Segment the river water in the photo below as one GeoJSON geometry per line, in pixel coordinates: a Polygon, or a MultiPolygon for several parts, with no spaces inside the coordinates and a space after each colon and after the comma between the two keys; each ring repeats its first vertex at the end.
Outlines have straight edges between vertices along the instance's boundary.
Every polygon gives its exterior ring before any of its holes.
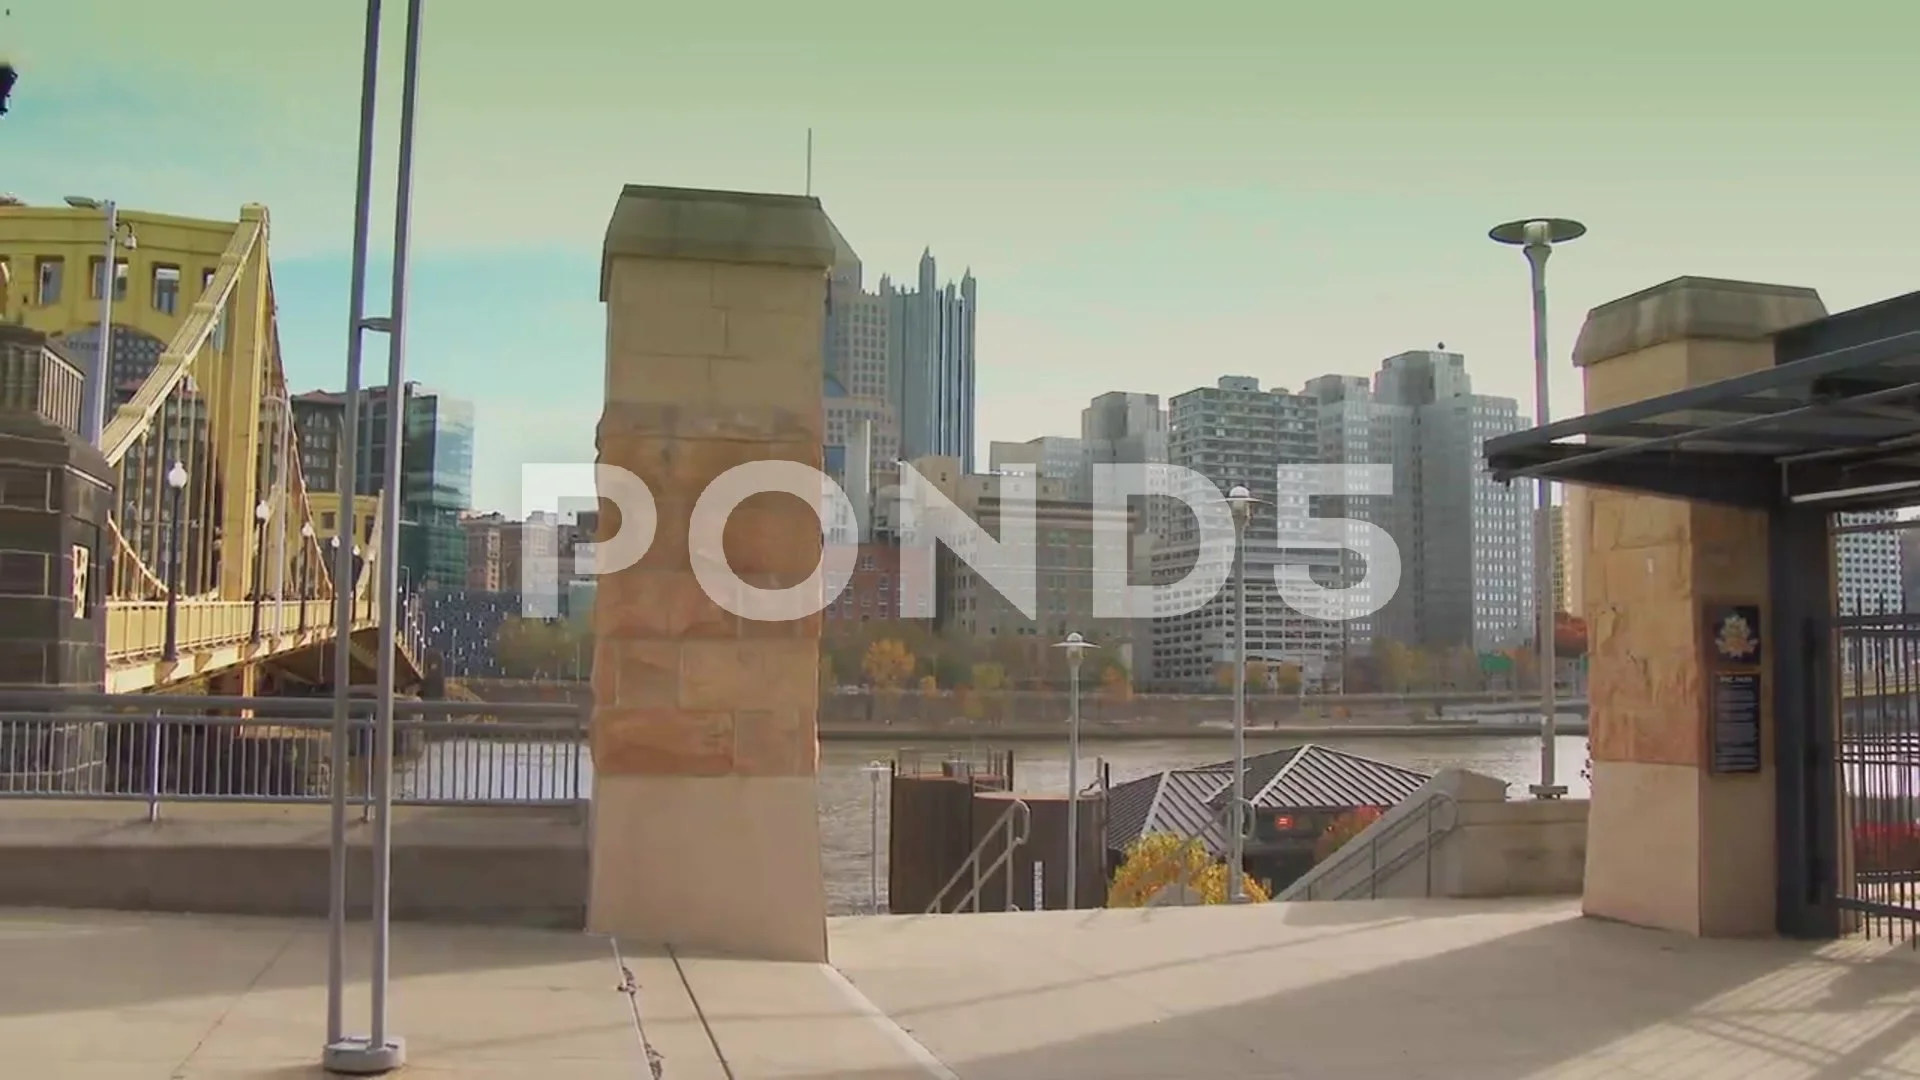
{"type": "MultiPolygon", "coordinates": [[[[819,798],[823,866],[830,911],[842,914],[869,910],[875,878],[882,906],[885,902],[887,805],[883,779],[877,783],[864,766],[917,754],[923,762],[936,763],[949,751],[967,747],[926,747],[905,751],[886,743],[828,742],[821,747],[819,798]],[[877,859],[872,840],[877,827],[879,838],[877,859]]],[[[396,778],[398,791],[417,797],[500,799],[565,798],[576,782],[590,788],[592,770],[583,749],[553,743],[509,748],[452,741],[430,744],[425,755],[396,778]]],[[[1317,738],[1318,744],[1428,772],[1456,766],[1511,781],[1518,795],[1540,777],[1540,740],[1523,736],[1395,737],[1317,738]]],[[[1160,770],[1221,762],[1231,756],[1228,739],[1083,743],[1082,775],[1092,783],[1099,761],[1109,765],[1114,784],[1160,770]]],[[[1065,791],[1067,756],[1064,745],[1030,743],[1013,746],[1016,789],[1058,795],[1065,791]]],[[[1585,736],[1562,736],[1556,741],[1557,779],[1576,798],[1588,794],[1581,770],[1588,757],[1585,736]]],[[[1250,755],[1299,742],[1253,732],[1247,741],[1250,755]]]]}

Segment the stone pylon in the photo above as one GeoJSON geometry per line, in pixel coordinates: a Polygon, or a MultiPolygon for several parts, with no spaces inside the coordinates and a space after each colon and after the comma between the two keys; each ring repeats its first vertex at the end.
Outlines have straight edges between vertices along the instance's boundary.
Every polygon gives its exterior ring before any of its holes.
{"type": "MultiPolygon", "coordinates": [[[[768,959],[823,961],[827,950],[816,797],[819,618],[759,623],[732,615],[705,592],[695,570],[722,561],[748,586],[770,589],[794,587],[813,573],[822,553],[818,509],[788,495],[755,495],[733,513],[722,544],[689,540],[689,516],[714,478],[743,463],[775,459],[822,467],[822,355],[828,269],[833,258],[832,228],[817,200],[805,197],[630,186],[622,192],[605,237],[601,291],[607,314],[605,407],[599,428],[599,462],[635,473],[652,490],[658,530],[640,562],[599,579],[595,615],[592,841],[588,929],[687,949],[768,959]]],[[[600,541],[621,529],[619,510],[603,484],[600,541]]]]}

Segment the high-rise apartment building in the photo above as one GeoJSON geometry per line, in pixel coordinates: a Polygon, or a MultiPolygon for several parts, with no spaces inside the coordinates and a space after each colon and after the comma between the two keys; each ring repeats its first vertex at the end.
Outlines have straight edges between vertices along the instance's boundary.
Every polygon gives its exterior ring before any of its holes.
{"type": "MultiPolygon", "coordinates": [[[[1319,461],[1331,464],[1392,466],[1393,429],[1386,412],[1375,405],[1372,381],[1364,376],[1329,375],[1309,380],[1302,391],[1314,404],[1319,461]]],[[[1317,518],[1358,520],[1384,526],[1391,518],[1391,494],[1337,493],[1316,496],[1310,509],[1317,518]]],[[[1374,637],[1375,619],[1371,613],[1354,612],[1355,617],[1344,621],[1338,630],[1342,658],[1368,650],[1374,637]]],[[[1367,572],[1366,561],[1360,552],[1341,551],[1340,583],[1349,587],[1367,572]]]]}
{"type": "MultiPolygon", "coordinates": [[[[461,513],[471,509],[475,426],[471,404],[439,394],[416,383],[407,383],[401,404],[400,563],[410,585],[458,588],[466,586],[467,538],[460,525],[461,513]]],[[[347,404],[344,394],[318,391],[294,396],[292,406],[303,471],[309,491],[338,492],[340,448],[347,404]]],[[[361,390],[356,432],[358,445],[354,485],[356,495],[377,495],[386,472],[389,416],[386,387],[361,390]]]]}
{"type": "MultiPolygon", "coordinates": [[[[1339,624],[1298,611],[1283,598],[1276,582],[1279,566],[1301,566],[1323,585],[1336,582],[1341,564],[1339,552],[1308,543],[1308,491],[1302,477],[1284,467],[1320,462],[1316,401],[1281,389],[1266,390],[1252,377],[1228,376],[1209,386],[1175,396],[1169,404],[1167,444],[1170,463],[1193,470],[1224,494],[1236,486],[1247,486],[1255,501],[1246,535],[1246,651],[1250,660],[1298,665],[1310,683],[1327,675],[1326,663],[1338,647],[1339,624]]],[[[1177,594],[1170,602],[1196,609],[1185,613],[1154,612],[1152,625],[1151,680],[1155,685],[1203,687],[1212,683],[1221,664],[1231,665],[1234,656],[1236,615],[1231,586],[1210,597],[1177,594]]],[[[1170,515],[1167,539],[1152,551],[1152,575],[1156,585],[1177,582],[1200,557],[1198,524],[1189,514],[1170,515]]]]}
{"type": "Polygon", "coordinates": [[[1896,510],[1835,514],[1835,555],[1838,610],[1842,615],[1895,613],[1906,610],[1904,581],[1902,571],[1902,530],[1894,527],[1899,515],[1896,510]]]}
{"type": "Polygon", "coordinates": [[[1395,538],[1401,553],[1402,582],[1394,598],[1375,618],[1375,636],[1435,650],[1469,647],[1481,651],[1530,641],[1534,624],[1534,516],[1531,485],[1496,483],[1485,468],[1481,449],[1487,439],[1526,428],[1515,399],[1474,394],[1462,354],[1439,349],[1406,352],[1386,359],[1374,380],[1374,433],[1394,471],[1394,490],[1376,521],[1395,538]]]}
{"type": "Polygon", "coordinates": [[[1558,613],[1572,613],[1570,605],[1573,594],[1571,582],[1572,565],[1569,550],[1569,529],[1568,508],[1565,502],[1551,506],[1549,513],[1550,546],[1554,556],[1552,588],[1554,611],[1558,613]]]}
{"type": "MultiPolygon", "coordinates": [[[[1373,378],[1329,374],[1308,382],[1305,393],[1316,403],[1320,454],[1327,463],[1390,466],[1393,480],[1389,494],[1325,495],[1315,500],[1317,516],[1365,520],[1387,531],[1400,551],[1401,578],[1390,600],[1373,616],[1353,619],[1343,634],[1349,646],[1385,639],[1436,650],[1470,647],[1483,650],[1531,639],[1533,623],[1533,511],[1530,485],[1497,485],[1485,470],[1480,451],[1485,439],[1526,426],[1514,399],[1473,394],[1463,355],[1441,349],[1406,352],[1387,359],[1373,378]]],[[[1343,557],[1342,577],[1351,583],[1364,571],[1364,560],[1349,552],[1343,557]]],[[[1557,594],[1565,597],[1565,578],[1559,580],[1557,594]]]]}

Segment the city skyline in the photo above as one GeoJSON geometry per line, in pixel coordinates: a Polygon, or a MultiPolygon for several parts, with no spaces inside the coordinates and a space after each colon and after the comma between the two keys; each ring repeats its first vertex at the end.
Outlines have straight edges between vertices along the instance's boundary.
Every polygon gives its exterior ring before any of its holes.
{"type": "MultiPolygon", "coordinates": [[[[1580,385],[1567,357],[1588,306],[1685,273],[1814,286],[1834,311],[1896,294],[1920,225],[1904,208],[1920,157],[1883,134],[1910,128],[1919,107],[1874,57],[1900,37],[1655,9],[1670,46],[1648,53],[1631,17],[1585,26],[1540,64],[1524,21],[1412,11],[1385,25],[1361,12],[1249,11],[1230,43],[1204,20],[1171,28],[1118,15],[1095,27],[1056,13],[981,8],[975,29],[940,27],[941,47],[922,49],[932,25],[752,6],[778,50],[738,46],[741,13],[595,11],[592,36],[559,3],[540,13],[480,0],[429,12],[423,68],[409,374],[475,400],[477,506],[512,509],[520,461],[587,460],[599,404],[603,317],[594,290],[601,228],[623,181],[798,192],[805,184],[805,130],[815,129],[814,191],[871,267],[905,281],[927,245],[991,285],[980,312],[978,446],[1070,430],[1091,392],[1119,388],[1171,397],[1223,372],[1295,388],[1324,371],[1367,371],[1381,357],[1443,341],[1473,359],[1484,392],[1532,400],[1524,263],[1484,239],[1489,224],[1529,213],[1572,214],[1594,229],[1552,264],[1554,415],[1580,412],[1580,385]],[[916,85],[910,106],[874,87],[916,85]],[[1780,155],[1782,123],[1801,146],[1780,155]],[[1774,60],[1803,77],[1774,79],[1774,60]]],[[[114,197],[127,207],[221,218],[249,199],[272,207],[282,324],[294,386],[338,388],[342,364],[360,12],[319,6],[250,20],[211,0],[146,7],[79,1],[15,7],[4,46],[23,74],[5,123],[9,190],[38,205],[74,192],[114,197]],[[202,77],[210,41],[224,56],[221,80],[202,77]]],[[[386,193],[376,200],[375,249],[387,243],[386,193]]],[[[397,27],[388,32],[386,65],[398,66],[397,27]]],[[[386,303],[378,264],[372,308],[386,303]]]]}

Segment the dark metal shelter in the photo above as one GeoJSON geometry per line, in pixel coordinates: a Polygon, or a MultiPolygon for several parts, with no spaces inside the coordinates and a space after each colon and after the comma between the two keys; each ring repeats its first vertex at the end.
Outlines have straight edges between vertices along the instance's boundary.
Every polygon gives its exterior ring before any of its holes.
{"type": "Polygon", "coordinates": [[[1905,856],[1880,859],[1873,838],[1920,836],[1920,615],[1904,611],[1835,610],[1835,538],[1850,531],[1903,528],[1908,523],[1843,516],[1920,504],[1920,293],[1913,293],[1774,333],[1773,367],[1489,440],[1484,449],[1495,479],[1535,478],[1763,511],[1768,518],[1770,597],[1766,618],[1774,655],[1771,688],[1777,792],[1778,929],[1786,935],[1824,938],[1841,932],[1847,910],[1910,938],[1920,922],[1920,866],[1904,867],[1905,856]]]}
{"type": "MultiPolygon", "coordinates": [[[[1251,755],[1246,760],[1245,792],[1256,816],[1247,850],[1247,872],[1271,888],[1283,888],[1311,868],[1315,844],[1330,824],[1342,815],[1363,807],[1382,810],[1395,806],[1431,779],[1431,775],[1394,764],[1310,743],[1251,755]]],[[[1128,847],[1145,835],[1161,832],[1201,842],[1216,858],[1228,850],[1226,822],[1233,772],[1231,761],[1190,768],[1166,770],[1113,786],[1108,793],[1106,836],[1110,864],[1118,865],[1128,847]]]]}

